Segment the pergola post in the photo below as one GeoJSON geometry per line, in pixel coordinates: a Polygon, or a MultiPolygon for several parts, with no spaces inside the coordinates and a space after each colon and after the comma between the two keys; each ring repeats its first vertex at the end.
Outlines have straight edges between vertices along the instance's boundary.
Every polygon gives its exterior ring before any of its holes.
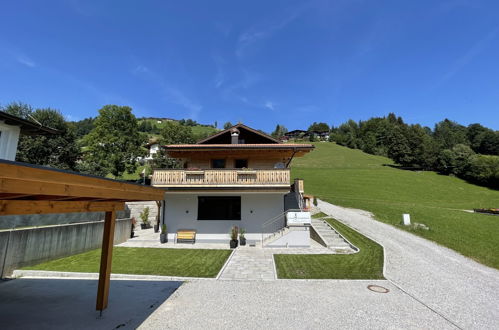
{"type": "Polygon", "coordinates": [[[107,211],[105,214],[105,219],[103,237],[99,278],[97,295],[96,310],[102,311],[107,308],[109,291],[112,260],[112,254],[114,238],[114,233],[116,218],[116,211],[107,211]]]}

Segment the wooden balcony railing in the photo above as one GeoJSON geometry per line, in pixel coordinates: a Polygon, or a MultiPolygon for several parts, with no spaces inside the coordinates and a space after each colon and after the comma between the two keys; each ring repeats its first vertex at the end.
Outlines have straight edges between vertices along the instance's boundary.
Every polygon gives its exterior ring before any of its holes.
{"type": "Polygon", "coordinates": [[[251,187],[289,187],[290,183],[290,169],[247,170],[237,169],[217,169],[195,170],[188,170],[166,169],[164,170],[155,170],[152,177],[152,185],[159,187],[228,187],[232,186],[251,187]]]}

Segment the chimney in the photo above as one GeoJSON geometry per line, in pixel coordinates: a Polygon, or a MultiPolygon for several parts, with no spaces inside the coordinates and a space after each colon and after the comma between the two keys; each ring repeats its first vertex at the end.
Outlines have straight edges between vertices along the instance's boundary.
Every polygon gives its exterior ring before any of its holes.
{"type": "Polygon", "coordinates": [[[239,142],[239,130],[235,129],[234,129],[232,130],[231,131],[231,144],[238,144],[239,142]]]}

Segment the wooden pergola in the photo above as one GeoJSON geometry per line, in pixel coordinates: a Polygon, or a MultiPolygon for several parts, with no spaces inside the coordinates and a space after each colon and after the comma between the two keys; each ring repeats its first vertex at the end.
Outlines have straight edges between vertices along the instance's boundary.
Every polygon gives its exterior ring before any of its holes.
{"type": "Polygon", "coordinates": [[[0,160],[0,216],[8,215],[80,212],[105,212],[105,217],[96,309],[101,311],[107,308],[109,291],[114,233],[116,218],[116,211],[125,210],[125,202],[134,201],[161,201],[164,197],[164,191],[161,189],[102,178],[22,163],[3,160],[0,160]]]}

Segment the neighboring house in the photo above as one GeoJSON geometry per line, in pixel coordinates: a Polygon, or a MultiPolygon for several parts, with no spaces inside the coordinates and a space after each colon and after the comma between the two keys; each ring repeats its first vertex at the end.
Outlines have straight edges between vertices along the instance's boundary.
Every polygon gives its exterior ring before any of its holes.
{"type": "Polygon", "coordinates": [[[313,131],[298,130],[294,130],[284,134],[283,140],[286,141],[293,139],[295,140],[304,139],[309,139],[312,134],[321,140],[328,140],[329,138],[329,131],[313,131]]]}
{"type": "Polygon", "coordinates": [[[37,135],[58,134],[59,131],[49,128],[28,120],[23,119],[13,115],[0,111],[0,159],[4,159],[14,161],[16,156],[18,143],[20,134],[29,135],[37,135]]]}
{"type": "Polygon", "coordinates": [[[160,150],[160,145],[157,140],[151,140],[145,147],[149,150],[148,155],[143,158],[147,161],[151,161],[152,160],[154,155],[160,150]]]}
{"type": "Polygon", "coordinates": [[[180,159],[183,164],[183,169],[167,169],[155,170],[152,177],[152,186],[165,188],[165,205],[162,216],[164,222],[168,228],[168,239],[173,240],[178,230],[189,229],[197,231],[197,241],[216,242],[228,242],[230,228],[235,225],[246,230],[246,237],[249,242],[261,241],[264,237],[283,228],[285,224],[285,210],[298,208],[302,204],[303,181],[291,186],[289,164],[294,157],[300,157],[313,150],[314,146],[307,144],[284,144],[267,135],[242,124],[239,124],[200,141],[196,144],[172,145],[164,146],[170,157],[180,159]],[[292,191],[292,186],[296,186],[296,191],[292,191]]]}

